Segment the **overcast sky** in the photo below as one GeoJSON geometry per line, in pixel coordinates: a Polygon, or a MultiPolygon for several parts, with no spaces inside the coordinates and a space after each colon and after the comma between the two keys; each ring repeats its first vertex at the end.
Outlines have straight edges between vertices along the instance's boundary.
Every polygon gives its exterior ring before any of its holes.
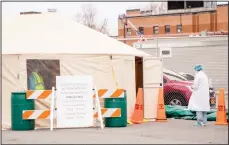
{"type": "MultiPolygon", "coordinates": [[[[33,11],[46,12],[48,8],[52,8],[57,9],[60,14],[70,18],[74,18],[75,15],[80,11],[83,4],[86,4],[86,2],[2,2],[2,17],[4,22],[4,17],[6,17],[10,15],[18,14],[23,11],[33,11]]],[[[149,2],[91,2],[91,3],[97,10],[97,23],[101,22],[104,18],[108,18],[108,25],[109,31],[111,35],[117,35],[118,33],[118,25],[117,18],[118,20],[118,15],[121,14],[125,13],[126,9],[140,8],[144,8],[148,6],[149,2]]]]}

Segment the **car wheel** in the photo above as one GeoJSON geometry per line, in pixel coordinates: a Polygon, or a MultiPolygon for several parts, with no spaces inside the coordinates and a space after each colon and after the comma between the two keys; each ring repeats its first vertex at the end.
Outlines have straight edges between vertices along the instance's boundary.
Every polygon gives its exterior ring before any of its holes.
{"type": "Polygon", "coordinates": [[[174,105],[181,106],[187,106],[187,102],[183,96],[184,95],[182,95],[178,93],[171,93],[173,94],[169,94],[165,95],[165,99],[164,102],[165,100],[165,105],[169,105],[176,106],[174,105]]]}
{"type": "Polygon", "coordinates": [[[169,105],[173,105],[171,106],[175,105],[182,106],[182,104],[180,100],[178,99],[172,99],[169,103],[169,105]]]}

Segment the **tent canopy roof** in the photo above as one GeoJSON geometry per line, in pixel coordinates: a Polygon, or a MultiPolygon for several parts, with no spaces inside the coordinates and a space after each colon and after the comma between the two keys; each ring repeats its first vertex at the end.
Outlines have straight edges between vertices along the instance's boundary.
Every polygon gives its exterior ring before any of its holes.
{"type": "Polygon", "coordinates": [[[138,50],[103,34],[87,27],[72,20],[61,16],[56,13],[46,13],[42,14],[19,15],[12,17],[3,20],[3,44],[2,53],[5,54],[103,54],[125,55],[142,56],[147,56],[148,54],[138,50]]]}

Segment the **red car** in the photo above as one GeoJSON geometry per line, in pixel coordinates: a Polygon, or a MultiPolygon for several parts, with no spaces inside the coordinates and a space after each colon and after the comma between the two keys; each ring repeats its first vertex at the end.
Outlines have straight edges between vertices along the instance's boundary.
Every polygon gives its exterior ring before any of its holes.
{"type": "MultiPolygon", "coordinates": [[[[173,71],[166,69],[164,69],[163,72],[164,97],[165,105],[174,105],[187,106],[188,104],[188,102],[192,93],[192,91],[191,86],[193,85],[193,81],[189,81],[181,75],[173,71]]],[[[210,101],[211,107],[214,107],[215,105],[215,93],[213,89],[211,87],[209,90],[210,97],[210,101]]]]}

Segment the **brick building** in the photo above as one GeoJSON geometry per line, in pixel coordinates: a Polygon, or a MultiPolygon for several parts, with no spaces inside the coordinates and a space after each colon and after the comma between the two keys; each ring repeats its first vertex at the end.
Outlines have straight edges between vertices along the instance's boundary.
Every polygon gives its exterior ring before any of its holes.
{"type": "MultiPolygon", "coordinates": [[[[158,14],[155,14],[151,11],[142,11],[139,9],[126,10],[125,18],[131,22],[146,38],[151,38],[156,36],[160,37],[175,36],[183,36],[193,34],[199,34],[203,31],[210,33],[221,33],[228,32],[228,4],[220,5],[216,5],[216,1],[215,3],[209,5],[209,2],[198,1],[192,2],[187,1],[187,2],[182,1],[176,2],[172,1],[170,2],[166,2],[166,10],[158,14]]],[[[135,32],[128,23],[124,27],[125,19],[119,17],[118,22],[118,39],[123,42],[129,45],[137,41],[137,36],[135,32]],[[126,30],[124,33],[124,29],[126,30]]]]}

